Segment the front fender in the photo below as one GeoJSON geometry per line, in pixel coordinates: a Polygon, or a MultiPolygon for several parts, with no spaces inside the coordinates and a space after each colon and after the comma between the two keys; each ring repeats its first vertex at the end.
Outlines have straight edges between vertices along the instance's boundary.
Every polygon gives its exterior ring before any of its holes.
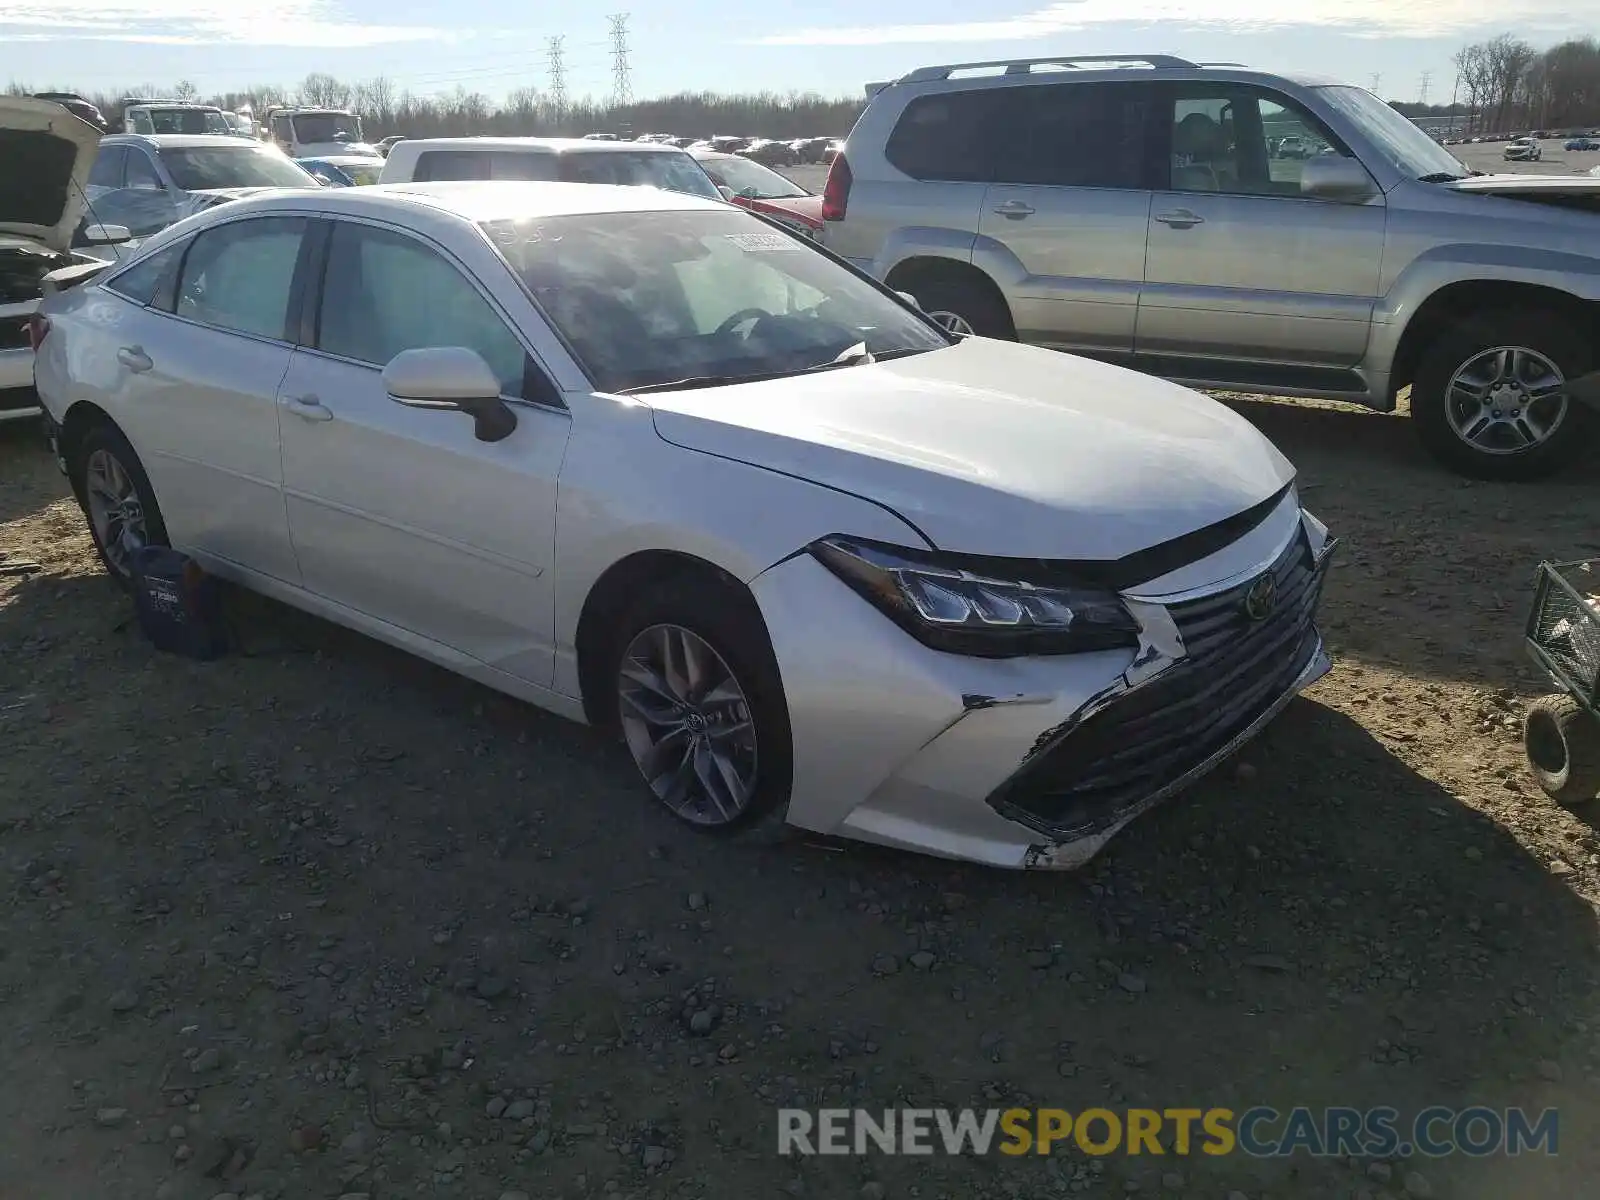
{"type": "Polygon", "coordinates": [[[1476,243],[1454,243],[1435,246],[1418,255],[1403,269],[1375,309],[1376,322],[1403,326],[1428,298],[1442,288],[1460,282],[1501,281],[1547,287],[1587,301],[1600,301],[1600,257],[1544,248],[1476,243]]]}
{"type": "Polygon", "coordinates": [[[927,545],[915,529],[889,510],[850,494],[785,474],[667,443],[656,433],[650,409],[643,403],[593,396],[575,416],[574,431],[560,475],[556,537],[556,690],[580,696],[575,644],[579,616],[596,581],[615,563],[644,550],[674,552],[703,560],[748,583],[776,563],[826,535],[842,532],[902,545],[927,545]]]}

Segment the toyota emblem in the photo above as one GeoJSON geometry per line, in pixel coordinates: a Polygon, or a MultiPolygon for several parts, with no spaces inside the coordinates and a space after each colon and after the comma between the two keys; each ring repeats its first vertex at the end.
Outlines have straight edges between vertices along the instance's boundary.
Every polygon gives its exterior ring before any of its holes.
{"type": "Polygon", "coordinates": [[[1243,607],[1246,616],[1253,621],[1265,620],[1273,611],[1276,601],[1276,575],[1269,571],[1261,576],[1251,584],[1245,596],[1243,607]]]}

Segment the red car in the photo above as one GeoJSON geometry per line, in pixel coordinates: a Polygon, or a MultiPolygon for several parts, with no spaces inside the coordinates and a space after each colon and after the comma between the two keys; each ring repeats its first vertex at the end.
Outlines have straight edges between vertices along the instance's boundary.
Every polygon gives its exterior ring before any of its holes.
{"type": "Polygon", "coordinates": [[[777,220],[810,238],[820,240],[824,226],[822,215],[822,199],[775,171],[741,155],[699,150],[690,152],[717,186],[725,191],[732,203],[777,220]]]}

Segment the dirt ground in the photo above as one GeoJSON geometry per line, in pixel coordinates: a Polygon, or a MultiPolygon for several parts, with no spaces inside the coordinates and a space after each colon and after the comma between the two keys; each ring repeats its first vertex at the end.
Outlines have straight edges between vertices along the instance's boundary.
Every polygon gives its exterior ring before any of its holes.
{"type": "Polygon", "coordinates": [[[1406,419],[1304,404],[1236,401],[1301,467],[1307,501],[1343,540],[1321,619],[1338,665],[1223,773],[1132,826],[1082,875],[1000,873],[796,837],[727,842],[696,837],[646,802],[620,747],[356,636],[258,599],[239,608],[251,655],[200,665],[152,652],[125,623],[129,606],[97,569],[82,518],[30,427],[0,427],[0,554],[41,563],[38,574],[0,576],[0,1193],[5,1200],[464,1197],[1029,1197],[1144,1194],[1240,1200],[1382,1196],[1539,1200],[1594,1194],[1600,1046],[1596,932],[1600,847],[1592,821],[1546,802],[1523,766],[1517,717],[1541,686],[1519,647],[1531,571],[1538,559],[1600,555],[1600,490],[1586,474],[1523,488],[1462,482],[1422,458],[1406,419]],[[778,1158],[776,1107],[1013,1105],[1560,1106],[1560,1155],[1381,1163],[1229,1157],[778,1158]]]}

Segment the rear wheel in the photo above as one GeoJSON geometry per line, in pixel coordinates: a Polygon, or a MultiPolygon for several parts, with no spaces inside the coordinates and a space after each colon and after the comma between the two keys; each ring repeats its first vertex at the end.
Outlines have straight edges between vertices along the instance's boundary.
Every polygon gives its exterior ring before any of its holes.
{"type": "Polygon", "coordinates": [[[131,562],[134,554],[146,545],[167,546],[169,542],[162,514],[139,458],[121,431],[109,424],[100,424],[89,430],[79,444],[72,468],[74,485],[85,512],[96,549],[109,575],[124,590],[132,588],[131,562]]]}
{"type": "Polygon", "coordinates": [[[1587,371],[1593,358],[1588,346],[1559,315],[1549,312],[1516,312],[1508,310],[1483,314],[1442,332],[1424,352],[1412,388],[1411,413],[1424,446],[1441,462],[1461,474],[1482,479],[1523,480],[1541,477],[1559,469],[1579,451],[1590,427],[1586,410],[1563,395],[1564,386],[1587,371]]]}
{"type": "Polygon", "coordinates": [[[1003,299],[991,288],[977,281],[958,278],[933,278],[906,288],[915,296],[924,313],[952,333],[1010,340],[1017,337],[1010,313],[1003,299]]]}

